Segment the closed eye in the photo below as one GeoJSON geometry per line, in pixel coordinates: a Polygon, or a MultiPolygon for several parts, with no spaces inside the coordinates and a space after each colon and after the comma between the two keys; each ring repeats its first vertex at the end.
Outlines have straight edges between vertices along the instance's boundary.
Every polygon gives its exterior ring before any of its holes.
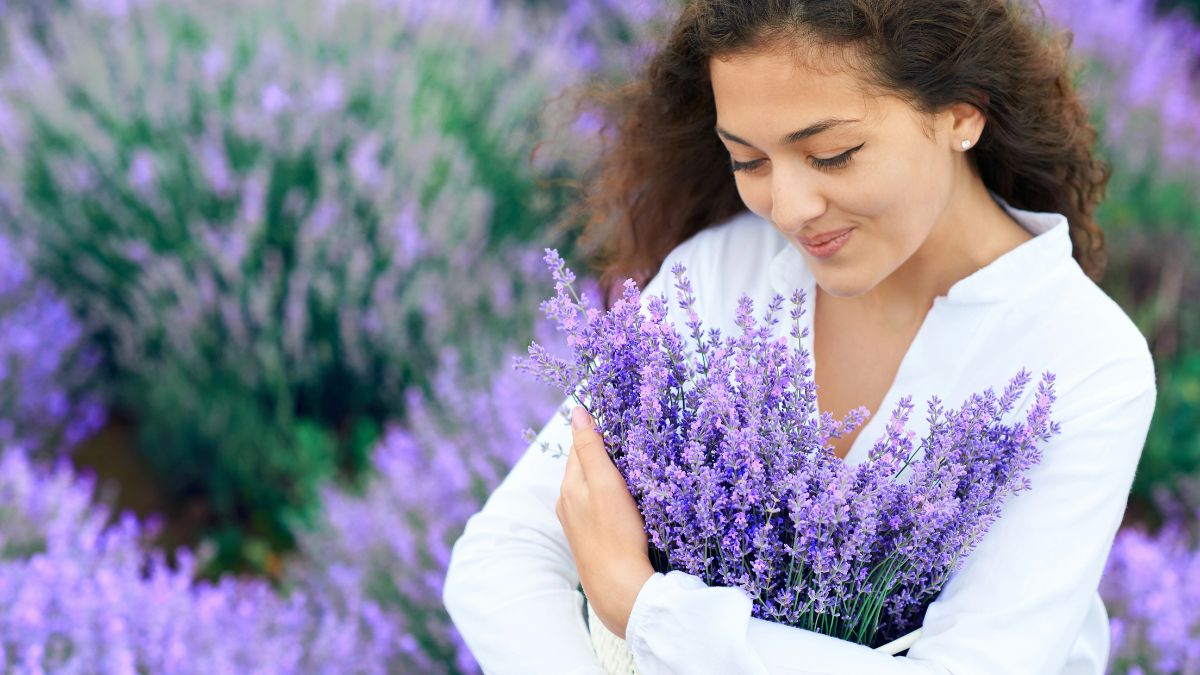
{"type": "Polygon", "coordinates": [[[747,162],[741,162],[731,159],[731,171],[736,172],[743,171],[748,172],[752,172],[760,167],[766,161],[762,159],[754,160],[747,162]]]}
{"type": "Polygon", "coordinates": [[[825,159],[817,158],[812,158],[812,162],[815,167],[821,170],[831,170],[843,167],[848,164],[853,154],[862,148],[866,144],[864,143],[843,153],[834,157],[825,159]]]}
{"type": "MultiPolygon", "coordinates": [[[[855,153],[864,147],[865,142],[832,158],[811,158],[811,162],[815,168],[824,171],[831,171],[846,166],[855,153]]],[[[731,169],[734,173],[741,171],[751,173],[762,167],[767,160],[759,159],[746,162],[741,162],[731,159],[731,169]]]]}

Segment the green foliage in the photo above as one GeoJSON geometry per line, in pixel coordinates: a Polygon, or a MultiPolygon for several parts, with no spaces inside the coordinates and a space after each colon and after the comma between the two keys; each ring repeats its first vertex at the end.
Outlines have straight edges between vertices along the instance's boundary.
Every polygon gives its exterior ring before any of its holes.
{"type": "Polygon", "coordinates": [[[1148,5],[1131,13],[1129,4],[1121,8],[1126,21],[1116,22],[1065,1],[1053,4],[1073,17],[1067,22],[1076,33],[1078,54],[1087,60],[1077,82],[1091,109],[1093,122],[1101,134],[1098,149],[1114,170],[1096,218],[1105,231],[1109,265],[1102,287],[1122,306],[1146,336],[1158,366],[1158,403],[1133,488],[1133,497],[1154,518],[1155,491],[1173,492],[1179,480],[1200,477],[1200,419],[1193,394],[1197,383],[1196,362],[1200,340],[1200,168],[1195,152],[1200,143],[1194,118],[1179,112],[1191,108],[1200,89],[1192,56],[1197,28],[1185,21],[1164,21],[1151,16],[1148,5]]]}
{"type": "Polygon", "coordinates": [[[1179,11],[1185,12],[1195,21],[1200,22],[1200,0],[1157,0],[1156,4],[1162,12],[1179,11]]]}
{"type": "Polygon", "coordinates": [[[254,392],[237,386],[237,379],[217,372],[199,373],[204,382],[177,373],[165,372],[140,380],[138,443],[163,489],[183,500],[196,499],[211,522],[218,523],[216,555],[205,572],[216,578],[222,570],[263,567],[266,551],[294,545],[291,522],[311,519],[320,484],[334,475],[339,439],[323,426],[294,415],[294,407],[281,400],[269,402],[254,400],[254,392]]]}
{"type": "Polygon", "coordinates": [[[1200,424],[1200,349],[1192,348],[1171,362],[1161,363],[1158,385],[1158,401],[1141,462],[1135,477],[1133,493],[1148,503],[1152,503],[1157,489],[1173,491],[1175,482],[1181,477],[1190,476],[1194,478],[1200,476],[1200,433],[1196,432],[1200,424]]]}
{"type": "Polygon", "coordinates": [[[222,565],[255,567],[264,550],[287,549],[295,540],[287,523],[304,520],[316,504],[315,485],[335,475],[358,479],[385,420],[403,420],[408,389],[429,390],[443,350],[458,352],[464,382],[486,380],[501,355],[528,338],[541,290],[529,281],[538,257],[525,243],[556,244],[545,232],[566,205],[569,162],[533,156],[544,132],[545,100],[591,75],[576,36],[514,10],[480,21],[478,7],[448,6],[417,18],[370,3],[349,3],[336,10],[320,0],[158,1],[113,16],[78,6],[58,12],[43,53],[30,40],[0,91],[0,114],[10,109],[17,126],[0,134],[0,190],[11,194],[14,228],[37,243],[33,265],[79,316],[101,359],[109,406],[138,421],[138,445],[173,500],[205,503],[222,565]]]}

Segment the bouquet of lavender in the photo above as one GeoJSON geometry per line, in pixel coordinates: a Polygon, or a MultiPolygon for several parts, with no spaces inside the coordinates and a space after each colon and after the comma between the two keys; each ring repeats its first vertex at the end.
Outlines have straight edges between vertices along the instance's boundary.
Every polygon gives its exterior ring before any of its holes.
{"type": "MultiPolygon", "coordinates": [[[[631,279],[609,312],[602,312],[574,293],[573,276],[555,250],[547,249],[545,260],[553,272],[557,293],[541,307],[567,335],[570,357],[556,358],[535,341],[517,367],[559,386],[591,413],[643,516],[656,570],[684,570],[711,585],[740,587],[753,599],[753,616],[875,647],[919,627],[925,610],[1000,513],[1003,499],[1030,486],[1024,472],[1041,458],[1038,444],[1060,431],[1049,418],[1055,376],[1045,373],[1025,422],[1009,425],[1000,421],[1021,396],[1031,376],[1020,370],[999,397],[991,390],[970,397],[959,410],[944,410],[936,396],[929,401],[930,433],[914,451],[915,432],[906,429],[912,397],[902,398],[865,462],[849,467],[825,444],[862,424],[868,412],[861,407],[840,421],[816,410],[816,389],[807,351],[774,334],[783,297],[775,296],[762,323],[754,319],[752,301],[743,295],[736,312],[741,335],[722,338],[719,329],[704,330],[694,308],[695,299],[683,265],[672,267],[678,301],[692,338],[689,346],[668,317],[666,297],[650,296],[643,312],[640,293],[631,279]]],[[[792,295],[791,338],[800,345],[804,292],[792,295]]]]}

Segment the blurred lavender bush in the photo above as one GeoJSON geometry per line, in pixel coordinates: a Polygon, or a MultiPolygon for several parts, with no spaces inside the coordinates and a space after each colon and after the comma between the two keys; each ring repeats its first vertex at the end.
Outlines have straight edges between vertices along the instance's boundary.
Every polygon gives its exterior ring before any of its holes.
{"type": "MultiPolygon", "coordinates": [[[[558,392],[508,371],[500,372],[487,390],[465,390],[460,384],[456,355],[446,351],[431,399],[414,387],[408,393],[412,410],[410,428],[391,425],[372,458],[379,471],[361,490],[326,485],[327,513],[316,530],[302,535],[300,554],[289,565],[282,593],[263,580],[244,580],[227,574],[215,583],[193,580],[213,549],[176,550],[172,562],[149,546],[160,524],[123,514],[109,525],[111,510],[94,492],[95,478],[74,473],[65,459],[51,467],[34,465],[21,447],[9,445],[0,454],[0,604],[7,609],[0,621],[0,670],[20,672],[285,673],[479,673],[478,667],[441,606],[441,589],[450,551],[463,526],[526,448],[520,429],[547,421],[561,397],[558,392]]],[[[563,342],[542,334],[551,345],[563,342]]]]}
{"type": "Polygon", "coordinates": [[[1155,491],[1177,492],[1183,488],[1175,484],[1181,480],[1200,480],[1200,348],[1193,347],[1163,366],[1159,381],[1159,397],[1141,461],[1135,475],[1133,492],[1153,504],[1155,491]]]}
{"type": "Polygon", "coordinates": [[[106,418],[104,408],[89,391],[98,356],[83,340],[83,331],[65,303],[55,295],[49,285],[34,278],[26,262],[27,251],[15,239],[0,235],[0,444],[20,444],[39,457],[51,457],[71,448],[102,426],[106,418]]]}
{"type": "Polygon", "coordinates": [[[1183,479],[1174,494],[1156,492],[1159,509],[1166,517],[1164,524],[1153,532],[1142,526],[1124,529],[1119,532],[1102,578],[1100,590],[1112,617],[1110,625],[1112,641],[1109,665],[1113,675],[1144,675],[1152,673],[1200,674],[1200,479],[1183,479]]]}
{"type": "MultiPolygon", "coordinates": [[[[323,497],[325,515],[315,531],[302,534],[297,559],[287,570],[287,583],[350,614],[365,606],[387,618],[404,650],[387,662],[391,673],[476,673],[480,671],[442,605],[442,589],[452,546],[467,522],[527,448],[521,429],[545,424],[563,398],[558,391],[510,371],[500,372],[488,388],[468,392],[460,386],[453,354],[447,352],[431,399],[413,389],[408,428],[390,427],[372,456],[378,473],[360,492],[328,486],[323,497]]],[[[562,348],[563,338],[547,336],[553,346],[562,348]]]]}
{"type": "Polygon", "coordinates": [[[1200,28],[1182,11],[1159,17],[1151,0],[1041,0],[1049,19],[1072,30],[1074,55],[1085,62],[1078,86],[1095,116],[1104,152],[1117,166],[1103,207],[1106,227],[1168,228],[1197,224],[1197,198],[1187,187],[1200,172],[1200,121],[1190,112],[1200,98],[1200,28]]]}
{"type": "Polygon", "coordinates": [[[1157,487],[1168,488],[1179,476],[1200,473],[1200,316],[1200,172],[1200,117],[1194,113],[1200,102],[1200,28],[1185,12],[1160,13],[1151,0],[1042,0],[1048,18],[1074,31],[1073,51],[1086,63],[1079,82],[1101,134],[1101,150],[1113,165],[1113,175],[1097,216],[1109,240],[1110,262],[1104,288],[1132,316],[1150,342],[1159,368],[1159,401],[1134,484],[1134,496],[1148,506],[1157,487]]]}
{"type": "Polygon", "coordinates": [[[65,459],[48,468],[35,465],[21,446],[8,445],[0,453],[0,605],[6,609],[0,621],[0,671],[23,673],[76,673],[80,672],[181,674],[244,673],[383,673],[401,649],[390,626],[368,608],[331,606],[326,598],[298,592],[282,597],[264,580],[241,580],[229,574],[216,583],[192,581],[202,557],[179,549],[171,565],[163,554],[146,548],[160,524],[156,521],[142,523],[126,512],[109,524],[110,511],[103,501],[95,501],[93,476],[75,474],[65,459]]]}
{"type": "MultiPolygon", "coordinates": [[[[48,24],[54,14],[69,5],[71,0],[0,0],[0,24],[16,24],[24,34],[38,41],[44,40],[48,24]]],[[[8,31],[0,30],[0,64],[6,60],[10,50],[8,31]]]]}
{"type": "Polygon", "coordinates": [[[1200,197],[1195,188],[1200,182],[1200,117],[1193,113],[1200,100],[1200,27],[1181,11],[1159,17],[1151,0],[1042,0],[1049,18],[1073,32],[1072,50],[1085,64],[1078,83],[1100,133],[1100,149],[1115,169],[1097,217],[1107,232],[1112,259],[1106,287],[1134,316],[1155,347],[1156,356],[1173,357],[1186,344],[1200,344],[1200,317],[1187,295],[1200,293],[1200,268],[1194,262],[1200,251],[1200,197]]]}
{"type": "Polygon", "coordinates": [[[529,277],[538,263],[522,242],[556,240],[549,228],[566,202],[572,157],[535,154],[546,128],[586,133],[587,125],[571,127],[571,110],[542,104],[568,86],[620,69],[603,58],[625,53],[647,22],[643,3],[605,5],[605,24],[587,4],[575,3],[564,13],[478,3],[285,1],[93,0],[57,12],[45,40],[33,40],[12,26],[11,58],[0,82],[0,153],[0,194],[14,205],[14,229],[36,243],[33,268],[64,297],[101,353],[105,394],[115,412],[137,420],[140,449],[175,500],[200,499],[221,542],[220,566],[263,562],[263,551],[294,543],[289,522],[310,514],[319,482],[338,472],[357,476],[384,421],[403,419],[408,388],[429,390],[440,349],[454,347],[464,383],[485,381],[506,348],[527,340],[534,313],[529,277]]]}

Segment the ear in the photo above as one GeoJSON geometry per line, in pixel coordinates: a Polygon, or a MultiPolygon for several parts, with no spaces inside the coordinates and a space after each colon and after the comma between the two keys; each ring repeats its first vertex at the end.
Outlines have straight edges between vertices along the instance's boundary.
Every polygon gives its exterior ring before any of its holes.
{"type": "MultiPolygon", "coordinates": [[[[944,119],[948,126],[949,140],[954,150],[963,150],[961,143],[965,140],[970,142],[969,148],[973,148],[981,136],[987,120],[982,111],[974,105],[966,102],[957,102],[946,109],[944,119]]],[[[988,98],[987,94],[981,94],[986,106],[988,98]]]]}

